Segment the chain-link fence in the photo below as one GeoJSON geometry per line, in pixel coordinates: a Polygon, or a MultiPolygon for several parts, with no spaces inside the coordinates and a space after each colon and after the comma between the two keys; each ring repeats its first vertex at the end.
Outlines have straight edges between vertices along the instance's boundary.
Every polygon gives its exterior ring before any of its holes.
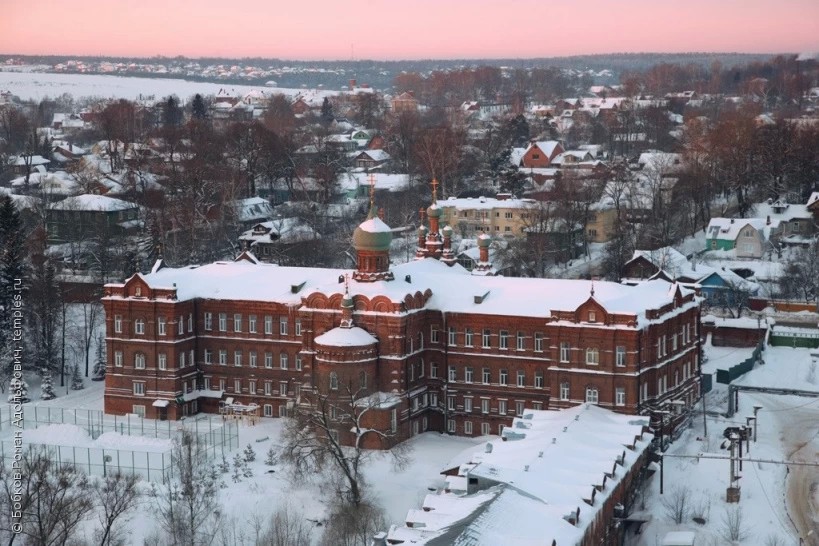
{"type": "Polygon", "coordinates": [[[50,407],[22,406],[22,419],[14,415],[11,406],[0,407],[0,451],[0,460],[9,465],[15,455],[14,442],[8,439],[14,430],[29,430],[51,425],[72,424],[84,430],[90,438],[77,438],[77,445],[62,445],[71,443],[59,438],[52,443],[42,441],[26,443],[23,449],[44,448],[58,464],[72,464],[91,475],[105,475],[110,472],[119,472],[127,474],[138,474],[149,480],[157,481],[173,474],[171,441],[184,430],[190,433],[204,448],[211,458],[220,457],[239,446],[238,425],[235,421],[224,421],[219,417],[203,415],[190,417],[179,421],[159,421],[130,416],[107,415],[100,411],[50,407]],[[105,433],[114,433],[123,436],[166,439],[168,443],[154,442],[149,446],[131,446],[134,440],[106,438],[115,443],[122,443],[122,448],[88,446],[105,433]]]}

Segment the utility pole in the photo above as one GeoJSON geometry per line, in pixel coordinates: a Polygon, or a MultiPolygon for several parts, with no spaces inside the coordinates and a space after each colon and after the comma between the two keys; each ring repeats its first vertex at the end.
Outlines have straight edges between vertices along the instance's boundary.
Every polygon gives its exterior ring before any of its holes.
{"type": "Polygon", "coordinates": [[[763,409],[763,407],[758,405],[754,405],[756,406],[753,406],[754,420],[754,443],[758,442],[757,441],[757,432],[758,418],[758,414],[759,410],[763,409]]]}

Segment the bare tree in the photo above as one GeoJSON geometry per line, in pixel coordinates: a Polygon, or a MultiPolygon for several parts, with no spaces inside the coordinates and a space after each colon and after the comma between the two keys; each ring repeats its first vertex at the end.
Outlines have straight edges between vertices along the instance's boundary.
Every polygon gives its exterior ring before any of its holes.
{"type": "Polygon", "coordinates": [[[155,489],[156,498],[154,503],[157,520],[169,543],[175,545],[198,546],[212,543],[221,524],[221,515],[219,511],[218,485],[212,473],[205,446],[189,431],[183,430],[175,440],[172,452],[173,475],[166,476],[166,484],[155,489]]]}
{"type": "Polygon", "coordinates": [[[399,444],[400,436],[398,427],[384,429],[376,428],[370,419],[372,413],[394,402],[382,400],[378,393],[370,394],[365,387],[357,388],[358,382],[346,381],[342,377],[339,391],[316,392],[302,396],[302,405],[296,408],[295,415],[285,426],[283,433],[283,459],[292,466],[297,476],[306,476],[318,472],[327,471],[325,475],[339,477],[335,484],[337,496],[344,502],[356,506],[363,502],[365,482],[363,470],[373,451],[365,448],[365,438],[379,442],[383,448],[392,448],[389,452],[396,467],[402,467],[408,460],[408,448],[406,444],[399,444]],[[350,446],[342,445],[342,437],[351,439],[350,446]]]}
{"type": "Polygon", "coordinates": [[[680,524],[687,520],[691,509],[690,501],[691,493],[689,487],[677,486],[668,495],[664,496],[661,501],[666,516],[676,524],[680,524]]]}
{"type": "Polygon", "coordinates": [[[740,543],[746,540],[750,535],[750,531],[747,524],[743,524],[743,513],[741,507],[737,505],[732,507],[726,507],[722,520],[723,525],[721,531],[723,538],[731,543],[740,543]]]}
{"type": "Polygon", "coordinates": [[[323,543],[341,546],[368,546],[371,542],[373,535],[386,527],[386,519],[382,510],[373,503],[365,501],[358,505],[339,504],[332,510],[326,530],[323,536],[323,543]]]}
{"type": "Polygon", "coordinates": [[[123,538],[119,534],[116,526],[127,518],[128,513],[135,509],[140,500],[141,494],[139,487],[139,477],[135,475],[125,475],[118,472],[95,481],[92,486],[92,491],[98,507],[98,515],[100,527],[97,531],[100,546],[107,546],[124,543],[123,538]]]}
{"type": "Polygon", "coordinates": [[[267,528],[259,537],[256,542],[259,546],[279,546],[302,545],[310,544],[311,540],[312,528],[299,513],[299,512],[287,503],[277,509],[270,518],[268,524],[267,528]]]}

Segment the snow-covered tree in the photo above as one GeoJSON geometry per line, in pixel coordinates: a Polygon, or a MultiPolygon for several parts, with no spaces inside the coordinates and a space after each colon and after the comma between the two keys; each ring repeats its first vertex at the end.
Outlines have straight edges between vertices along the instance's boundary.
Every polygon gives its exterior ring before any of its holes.
{"type": "Polygon", "coordinates": [[[53,388],[53,382],[52,378],[51,371],[47,369],[43,369],[42,372],[41,395],[41,400],[50,400],[56,398],[57,396],[53,388]]]}
{"type": "Polygon", "coordinates": [[[104,338],[100,335],[97,341],[96,358],[92,374],[92,381],[100,381],[105,379],[106,371],[106,362],[104,338]]]}
{"type": "Polygon", "coordinates": [[[19,390],[19,401],[23,403],[29,402],[30,400],[28,392],[29,386],[25,380],[11,379],[9,386],[9,393],[8,400],[10,403],[18,399],[15,397],[19,390]]]}
{"type": "Polygon", "coordinates": [[[79,365],[75,364],[72,369],[71,388],[73,390],[83,390],[84,386],[83,380],[80,371],[79,365]]]}
{"type": "Polygon", "coordinates": [[[251,444],[248,444],[244,450],[244,461],[247,463],[255,461],[256,455],[255,451],[253,449],[251,444]]]}

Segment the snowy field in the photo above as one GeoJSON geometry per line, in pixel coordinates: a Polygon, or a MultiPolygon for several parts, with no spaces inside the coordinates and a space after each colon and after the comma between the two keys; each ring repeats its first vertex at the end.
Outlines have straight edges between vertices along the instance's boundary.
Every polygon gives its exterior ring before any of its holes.
{"type": "MultiPolygon", "coordinates": [[[[189,81],[181,79],[125,77],[119,76],[0,71],[0,90],[7,90],[24,100],[40,100],[46,97],[55,98],[67,92],[75,98],[88,97],[121,98],[132,100],[153,96],[157,99],[175,94],[184,101],[198,93],[206,96],[215,95],[221,90],[232,94],[243,95],[253,91],[259,91],[268,94],[282,94],[293,96],[308,90],[189,81]]],[[[338,95],[337,91],[321,90],[310,90],[310,94],[321,100],[324,96],[338,95]]]]}

